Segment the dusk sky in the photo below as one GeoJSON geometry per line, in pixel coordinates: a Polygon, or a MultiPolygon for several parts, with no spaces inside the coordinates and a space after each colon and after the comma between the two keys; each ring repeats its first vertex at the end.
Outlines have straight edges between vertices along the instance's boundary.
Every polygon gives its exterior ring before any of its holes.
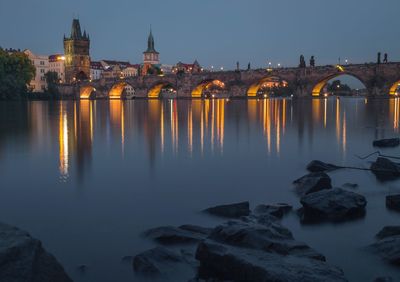
{"type": "Polygon", "coordinates": [[[91,39],[91,55],[93,60],[105,59],[128,60],[134,63],[142,62],[142,52],[146,49],[147,35],[152,24],[156,48],[161,53],[161,64],[174,64],[179,61],[192,62],[196,59],[205,67],[213,66],[218,67],[233,68],[238,60],[244,67],[250,61],[253,66],[265,66],[268,61],[286,66],[298,65],[299,54],[304,54],[308,64],[309,56],[316,55],[317,64],[336,64],[339,57],[355,62],[375,61],[377,51],[389,53],[389,60],[400,61],[400,39],[397,21],[400,5],[399,0],[339,0],[334,2],[317,0],[284,0],[280,1],[262,0],[210,0],[194,1],[190,0],[146,1],[120,0],[108,1],[97,0],[0,0],[0,47],[11,48],[29,49],[39,54],[63,53],[62,37],[64,33],[69,35],[73,16],[79,17],[82,27],[89,32],[91,39]]]}

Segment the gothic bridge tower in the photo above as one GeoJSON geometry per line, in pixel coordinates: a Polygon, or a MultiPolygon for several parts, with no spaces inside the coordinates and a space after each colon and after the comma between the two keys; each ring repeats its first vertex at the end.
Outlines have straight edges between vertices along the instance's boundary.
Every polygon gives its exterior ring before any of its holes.
{"type": "Polygon", "coordinates": [[[71,83],[77,81],[90,79],[90,40],[89,35],[84,31],[82,35],[79,19],[73,19],[71,33],[70,37],[64,37],[65,70],[65,79],[67,83],[71,83]]]}

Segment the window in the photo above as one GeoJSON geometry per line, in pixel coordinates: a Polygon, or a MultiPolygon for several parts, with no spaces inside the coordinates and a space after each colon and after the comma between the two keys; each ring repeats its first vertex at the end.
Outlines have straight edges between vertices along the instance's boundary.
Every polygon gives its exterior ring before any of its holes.
{"type": "Polygon", "coordinates": [[[44,69],[40,69],[40,73],[45,73],[44,69]]]}
{"type": "Polygon", "coordinates": [[[40,61],[40,65],[45,65],[45,62],[44,61],[40,61]]]}

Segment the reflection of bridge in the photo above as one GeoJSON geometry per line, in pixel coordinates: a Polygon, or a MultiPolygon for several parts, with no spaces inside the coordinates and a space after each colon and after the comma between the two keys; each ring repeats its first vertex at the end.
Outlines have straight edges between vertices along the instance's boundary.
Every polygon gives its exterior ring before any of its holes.
{"type": "Polygon", "coordinates": [[[63,94],[72,94],[77,98],[85,99],[92,98],[102,98],[119,99],[124,98],[124,90],[126,86],[131,86],[134,90],[136,98],[159,98],[164,88],[172,89],[177,98],[202,98],[209,88],[219,88],[222,97],[255,97],[259,94],[261,86],[266,82],[278,79],[287,82],[288,91],[296,97],[319,96],[328,81],[341,75],[349,75],[358,79],[365,85],[368,95],[397,95],[397,89],[400,84],[400,63],[387,63],[385,64],[358,64],[342,66],[326,66],[302,68],[288,68],[266,69],[243,71],[209,72],[194,74],[172,75],[158,76],[154,75],[134,77],[118,80],[101,80],[89,82],[82,82],[75,85],[64,85],[59,87],[63,94]]]}

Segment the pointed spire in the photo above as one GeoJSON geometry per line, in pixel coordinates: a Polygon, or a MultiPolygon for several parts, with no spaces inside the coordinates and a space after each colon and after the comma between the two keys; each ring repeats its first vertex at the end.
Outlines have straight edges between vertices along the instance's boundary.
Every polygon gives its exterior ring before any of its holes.
{"type": "Polygon", "coordinates": [[[80,24],[79,19],[73,19],[72,27],[71,32],[71,38],[78,39],[82,38],[82,34],[80,24]]]}
{"type": "Polygon", "coordinates": [[[148,46],[146,52],[152,53],[156,53],[157,51],[155,49],[154,38],[152,32],[152,28],[150,24],[150,32],[148,38],[148,46]]]}
{"type": "Polygon", "coordinates": [[[83,37],[86,38],[87,38],[86,30],[84,30],[83,37]]]}

